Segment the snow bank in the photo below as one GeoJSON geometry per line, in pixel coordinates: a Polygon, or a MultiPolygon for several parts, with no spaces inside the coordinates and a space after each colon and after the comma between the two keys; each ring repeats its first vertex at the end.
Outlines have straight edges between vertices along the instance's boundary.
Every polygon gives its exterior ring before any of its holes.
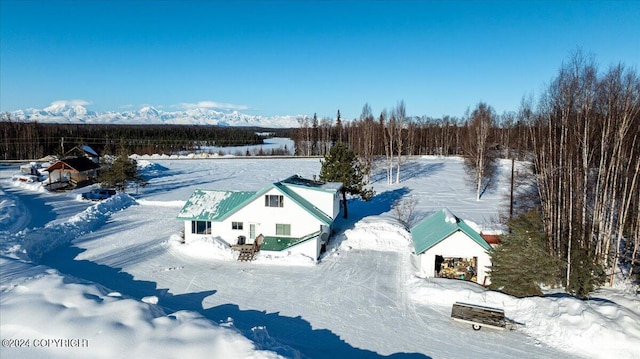
{"type": "Polygon", "coordinates": [[[24,216],[29,212],[24,206],[15,196],[0,189],[0,233],[5,232],[13,232],[17,229],[21,228],[28,219],[24,216]]]}
{"type": "Polygon", "coordinates": [[[46,253],[61,246],[69,243],[76,238],[97,229],[106,222],[109,216],[113,213],[124,209],[132,205],[136,204],[135,200],[127,194],[117,194],[117,195],[89,207],[84,211],[71,217],[68,221],[61,223],[47,224],[45,227],[33,229],[27,229],[4,238],[0,244],[0,253],[13,258],[17,258],[33,262],[38,262],[41,257],[46,253]]]}
{"type": "MultiPolygon", "coordinates": [[[[185,243],[180,235],[174,233],[164,244],[169,252],[175,255],[178,255],[205,260],[210,260],[237,261],[239,252],[232,249],[228,244],[218,237],[211,237],[209,236],[195,239],[185,243]]],[[[272,252],[258,252],[252,264],[277,265],[289,265],[308,266],[315,265],[316,261],[312,258],[299,254],[285,255],[278,255],[272,252]]]]}
{"type": "Polygon", "coordinates": [[[208,260],[214,259],[221,260],[237,260],[238,252],[231,249],[229,245],[219,238],[209,236],[195,239],[185,243],[180,235],[174,234],[164,244],[170,253],[196,258],[208,260]]]}
{"type": "Polygon", "coordinates": [[[508,318],[524,326],[517,326],[521,331],[545,344],[590,357],[640,358],[640,314],[614,302],[610,302],[597,299],[583,301],[564,294],[546,297],[516,298],[499,292],[491,291],[472,283],[443,279],[422,280],[414,277],[409,284],[409,294],[414,302],[427,306],[437,305],[449,309],[454,302],[464,302],[493,307],[503,308],[508,318]]]}
{"type": "Polygon", "coordinates": [[[342,238],[338,238],[339,249],[345,250],[356,249],[397,252],[407,252],[411,243],[411,235],[404,227],[393,220],[386,218],[374,216],[367,217],[355,223],[353,228],[345,231],[342,238]]]}
{"type": "Polygon", "coordinates": [[[203,152],[202,153],[174,154],[170,155],[164,154],[157,154],[147,155],[149,154],[141,155],[135,154],[128,156],[136,161],[153,160],[179,159],[199,159],[218,158],[222,157],[217,153],[209,153],[203,152]]]}
{"type": "Polygon", "coordinates": [[[164,171],[168,170],[168,168],[159,164],[146,160],[140,160],[138,161],[137,162],[137,166],[140,171],[155,171],[157,172],[164,171]]]}
{"type": "MultiPolygon", "coordinates": [[[[2,296],[2,315],[0,321],[3,342],[2,357],[39,358],[115,358],[120,357],[143,358],[206,358],[280,358],[276,353],[257,349],[255,344],[229,325],[218,325],[192,311],[180,311],[167,315],[158,306],[131,299],[123,298],[102,288],[59,273],[51,269],[42,269],[13,260],[1,259],[0,264],[3,270],[3,280],[0,289],[2,296]],[[6,273],[26,272],[30,272],[30,277],[16,276],[8,279],[6,273]],[[16,347],[18,343],[23,347],[16,347]]],[[[264,330],[261,334],[261,343],[274,342],[264,330]]]]}
{"type": "Polygon", "coordinates": [[[42,182],[27,182],[17,181],[13,181],[11,182],[13,186],[22,188],[35,192],[47,192],[46,188],[42,186],[42,182]]]}
{"type": "Polygon", "coordinates": [[[138,199],[137,202],[140,205],[148,206],[163,207],[169,207],[182,208],[186,202],[186,201],[181,200],[169,201],[156,201],[152,200],[138,199]]]}

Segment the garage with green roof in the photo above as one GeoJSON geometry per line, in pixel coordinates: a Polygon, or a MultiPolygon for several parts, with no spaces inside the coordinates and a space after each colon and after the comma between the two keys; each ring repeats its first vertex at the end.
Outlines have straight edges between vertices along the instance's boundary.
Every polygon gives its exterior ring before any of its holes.
{"type": "Polygon", "coordinates": [[[443,209],[425,218],[410,229],[414,248],[414,263],[421,277],[442,277],[469,280],[485,285],[489,284],[488,268],[491,264],[491,255],[492,247],[481,237],[479,233],[463,220],[457,217],[447,209],[443,209]]]}

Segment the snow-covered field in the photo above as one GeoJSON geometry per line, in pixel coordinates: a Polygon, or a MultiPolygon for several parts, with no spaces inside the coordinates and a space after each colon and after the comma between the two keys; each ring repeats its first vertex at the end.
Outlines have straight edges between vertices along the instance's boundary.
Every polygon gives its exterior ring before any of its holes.
{"type": "Polygon", "coordinates": [[[516,299],[466,281],[415,278],[410,262],[410,234],[396,221],[392,205],[397,199],[412,198],[417,201],[416,212],[423,216],[445,207],[482,230],[499,230],[498,217],[507,210],[504,189],[508,188],[509,163],[505,161],[497,187],[476,201],[472,186],[467,183],[460,158],[416,158],[404,164],[401,185],[388,185],[383,175],[374,176],[376,195],[371,202],[351,201],[348,219],[338,220],[338,231],[317,265],[304,258],[273,259],[260,257],[252,263],[237,262],[212,240],[183,245],[178,239],[183,224],[174,218],[193,189],[255,190],[295,173],[308,177],[319,174],[319,159],[236,158],[196,159],[150,157],[137,159],[150,184],[137,193],[121,194],[98,204],[79,200],[81,190],[58,194],[44,192],[32,184],[18,184],[9,180],[19,166],[0,166],[0,332],[2,357],[47,358],[177,357],[252,358],[286,357],[301,358],[371,358],[389,356],[401,358],[640,358],[640,303],[637,293],[622,286],[598,291],[591,300],[581,301],[559,293],[540,298],[516,299]],[[455,300],[503,308],[508,318],[522,324],[510,331],[472,330],[470,326],[449,320],[451,305],[455,300]]]}

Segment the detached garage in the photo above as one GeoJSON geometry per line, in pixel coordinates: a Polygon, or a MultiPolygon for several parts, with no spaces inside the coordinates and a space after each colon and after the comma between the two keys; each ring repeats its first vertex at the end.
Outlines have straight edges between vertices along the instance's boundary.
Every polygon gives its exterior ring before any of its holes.
{"type": "Polygon", "coordinates": [[[487,286],[491,282],[486,274],[491,263],[490,253],[493,249],[478,233],[462,220],[457,217],[446,208],[426,218],[410,229],[415,251],[415,264],[421,277],[438,277],[453,278],[473,281],[487,286]]]}

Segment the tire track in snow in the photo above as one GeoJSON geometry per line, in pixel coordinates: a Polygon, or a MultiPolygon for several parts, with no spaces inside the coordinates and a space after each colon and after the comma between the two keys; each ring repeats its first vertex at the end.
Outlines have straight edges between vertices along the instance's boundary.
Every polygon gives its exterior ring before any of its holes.
{"type": "Polygon", "coordinates": [[[111,214],[136,204],[133,198],[125,194],[119,194],[106,200],[96,204],[75,215],[65,222],[59,223],[49,223],[43,227],[24,230],[1,240],[0,249],[1,253],[10,257],[36,263],[41,259],[43,255],[57,248],[70,243],[75,239],[85,234],[96,230],[106,223],[111,214]]]}

